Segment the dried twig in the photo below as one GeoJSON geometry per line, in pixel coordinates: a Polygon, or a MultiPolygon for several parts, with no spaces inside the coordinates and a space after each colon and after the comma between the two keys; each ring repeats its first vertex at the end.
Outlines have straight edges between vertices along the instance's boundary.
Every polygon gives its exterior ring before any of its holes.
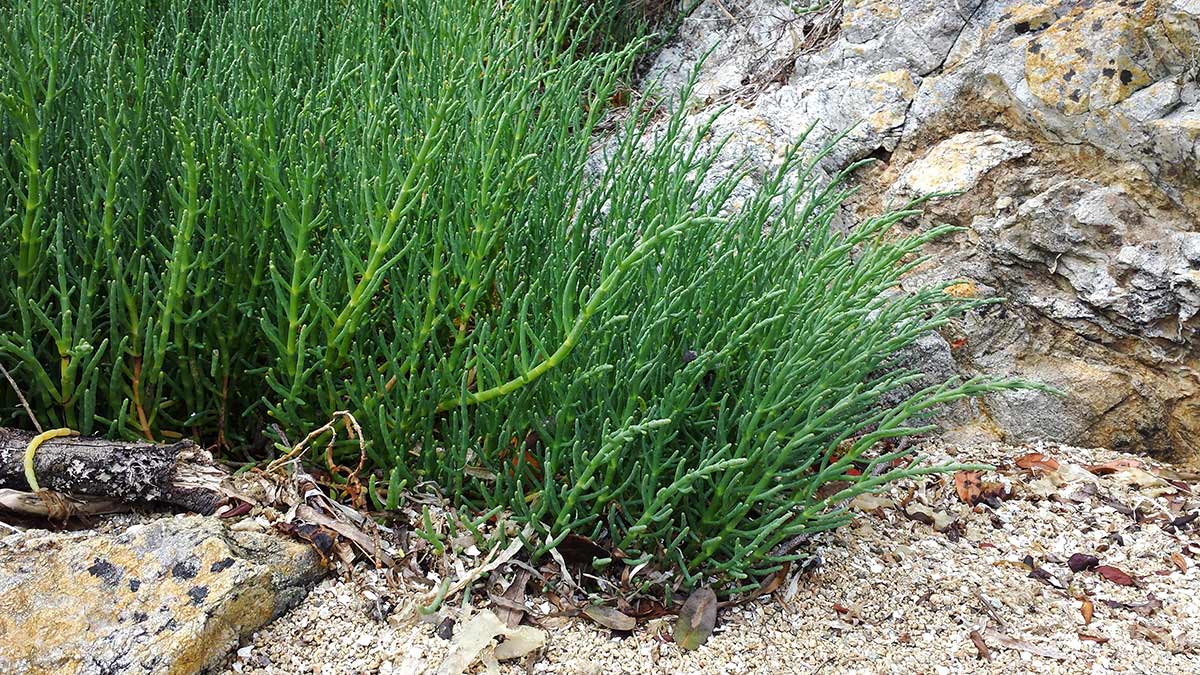
{"type": "Polygon", "coordinates": [[[7,369],[0,363],[0,371],[11,386],[32,423],[39,434],[43,432],[43,429],[24,396],[22,392],[7,369]]]}
{"type": "Polygon", "coordinates": [[[974,589],[974,593],[977,599],[980,603],[983,609],[996,623],[1002,630],[1007,630],[1008,626],[1006,622],[999,616],[989,600],[978,590],[978,589],[974,589]]]}
{"type": "Polygon", "coordinates": [[[986,643],[982,635],[976,630],[972,630],[969,635],[976,648],[979,659],[993,660],[991,652],[986,643]]]}
{"type": "Polygon", "coordinates": [[[311,442],[327,432],[332,435],[326,449],[327,458],[331,457],[332,449],[337,437],[335,424],[338,419],[345,419],[353,429],[352,436],[358,440],[360,448],[360,464],[355,473],[360,470],[365,459],[365,441],[360,425],[351,413],[345,410],[341,410],[334,413],[328,422],[313,430],[308,435],[281,457],[271,462],[265,470],[269,473],[275,472],[281,467],[299,457],[308,447],[311,442]]]}

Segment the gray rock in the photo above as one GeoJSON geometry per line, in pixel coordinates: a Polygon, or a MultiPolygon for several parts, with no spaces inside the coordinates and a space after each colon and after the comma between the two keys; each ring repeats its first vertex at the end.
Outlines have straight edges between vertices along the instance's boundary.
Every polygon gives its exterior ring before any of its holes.
{"type": "MultiPolygon", "coordinates": [[[[690,105],[699,120],[722,104],[733,104],[712,134],[731,137],[718,172],[742,160],[766,168],[808,131],[804,146],[812,152],[845,134],[821,165],[827,177],[868,156],[883,159],[887,165],[859,173],[858,216],[930,191],[961,190],[961,196],[935,201],[912,228],[951,222],[966,231],[930,245],[931,260],[907,278],[909,288],[961,278],[984,297],[1004,296],[1008,304],[979,310],[954,327],[956,372],[1032,378],[1057,386],[1065,397],[1031,391],[989,396],[978,409],[978,425],[1012,442],[1040,438],[1200,459],[1200,95],[1200,0],[1133,3],[1110,0],[1027,3],[1010,0],[897,0],[832,2],[824,12],[799,16],[787,0],[750,0],[740,3],[707,1],[683,24],[679,37],[659,54],[650,73],[665,94],[677,92],[695,68],[700,77],[690,105]]],[[[919,357],[933,378],[944,374],[944,362],[919,357]]]]}

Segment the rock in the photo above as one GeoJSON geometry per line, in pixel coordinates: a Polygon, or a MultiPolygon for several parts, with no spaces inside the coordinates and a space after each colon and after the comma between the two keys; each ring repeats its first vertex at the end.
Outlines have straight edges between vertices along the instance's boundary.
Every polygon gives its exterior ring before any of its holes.
{"type": "MultiPolygon", "coordinates": [[[[960,191],[961,195],[932,201],[913,229],[949,222],[964,231],[930,245],[931,260],[909,274],[907,288],[961,279],[981,297],[1005,297],[1004,306],[984,306],[947,330],[957,373],[1036,379],[1063,390],[1063,397],[1039,392],[1008,392],[987,397],[973,413],[977,429],[1015,443],[1041,438],[1080,445],[1103,445],[1200,462],[1200,136],[1200,0],[1019,2],[1015,0],[847,0],[804,15],[788,0],[750,0],[734,3],[706,0],[681,26],[680,35],[657,56],[649,75],[667,95],[678,91],[695,68],[699,79],[689,104],[697,120],[707,118],[719,104],[733,104],[713,130],[713,138],[730,135],[718,173],[742,160],[768,169],[785,148],[803,138],[809,152],[838,140],[819,168],[829,177],[870,156],[883,162],[854,175],[862,191],[844,220],[854,220],[929,192],[960,191]]],[[[933,337],[900,357],[936,378],[947,373],[944,351],[933,337]]]]}
{"type": "Polygon", "coordinates": [[[16,535],[0,541],[0,672],[41,673],[194,673],[219,664],[242,639],[298,602],[325,570],[311,547],[270,534],[230,531],[222,520],[195,516],[159,519],[114,533],[16,535]]]}
{"type": "Polygon", "coordinates": [[[904,129],[905,141],[919,142],[992,123],[1025,130],[1038,140],[1058,145],[1088,144],[1113,162],[1136,161],[1146,168],[1157,186],[1194,216],[1200,215],[1195,124],[1200,94],[1196,73],[1200,41],[1200,10],[1195,0],[1021,3],[1008,0],[983,1],[966,24],[941,73],[923,81],[904,129]]]}
{"type": "Polygon", "coordinates": [[[941,142],[929,151],[923,158],[908,165],[897,182],[892,187],[893,192],[912,198],[932,193],[964,191],[976,186],[982,177],[994,168],[1006,161],[1028,155],[1033,149],[1029,144],[1011,139],[999,132],[989,130],[957,134],[941,142]]]}

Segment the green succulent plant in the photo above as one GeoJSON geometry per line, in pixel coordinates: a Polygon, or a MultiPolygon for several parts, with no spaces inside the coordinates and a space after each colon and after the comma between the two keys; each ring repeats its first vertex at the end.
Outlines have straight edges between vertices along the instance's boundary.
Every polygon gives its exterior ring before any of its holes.
{"type": "MultiPolygon", "coordinates": [[[[645,99],[628,110],[607,144],[594,137],[645,42],[612,45],[619,4],[558,0],[333,0],[8,1],[0,9],[0,356],[45,424],[121,438],[200,437],[233,453],[258,453],[272,423],[297,438],[339,410],[353,410],[366,435],[370,468],[394,487],[432,482],[466,511],[504,509],[531,528],[530,548],[542,554],[572,532],[604,542],[625,565],[657,561],[696,583],[705,578],[730,589],[753,584],[799,554],[783,544],[844,522],[843,500],[901,477],[943,469],[907,461],[907,451],[873,454],[877,442],[926,430],[928,413],[942,403],[1019,383],[976,381],[935,385],[887,408],[879,399],[917,376],[887,368],[895,353],[974,305],[933,288],[905,296],[890,292],[942,227],[904,238],[888,231],[911,211],[884,214],[841,231],[829,225],[848,195],[844,174],[825,184],[813,177],[821,149],[793,150],[742,200],[733,197],[751,171],[714,172],[722,142],[679,101],[645,99]]],[[[16,398],[1,391],[3,423],[23,423],[16,398]]]]}

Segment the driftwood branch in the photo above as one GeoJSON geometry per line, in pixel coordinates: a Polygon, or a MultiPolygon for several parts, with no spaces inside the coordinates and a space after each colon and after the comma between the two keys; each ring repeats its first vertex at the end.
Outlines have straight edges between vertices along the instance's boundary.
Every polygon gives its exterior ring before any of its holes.
{"type": "MultiPolygon", "coordinates": [[[[203,514],[211,514],[225,496],[220,484],[228,474],[213,462],[211,454],[187,440],[168,445],[108,441],[99,439],[66,437],[48,440],[38,448],[34,460],[35,474],[41,487],[63,493],[117,500],[128,503],[137,502],[167,504],[203,514]]],[[[0,427],[0,488],[28,491],[23,465],[24,452],[33,438],[32,433],[0,427]]]]}

